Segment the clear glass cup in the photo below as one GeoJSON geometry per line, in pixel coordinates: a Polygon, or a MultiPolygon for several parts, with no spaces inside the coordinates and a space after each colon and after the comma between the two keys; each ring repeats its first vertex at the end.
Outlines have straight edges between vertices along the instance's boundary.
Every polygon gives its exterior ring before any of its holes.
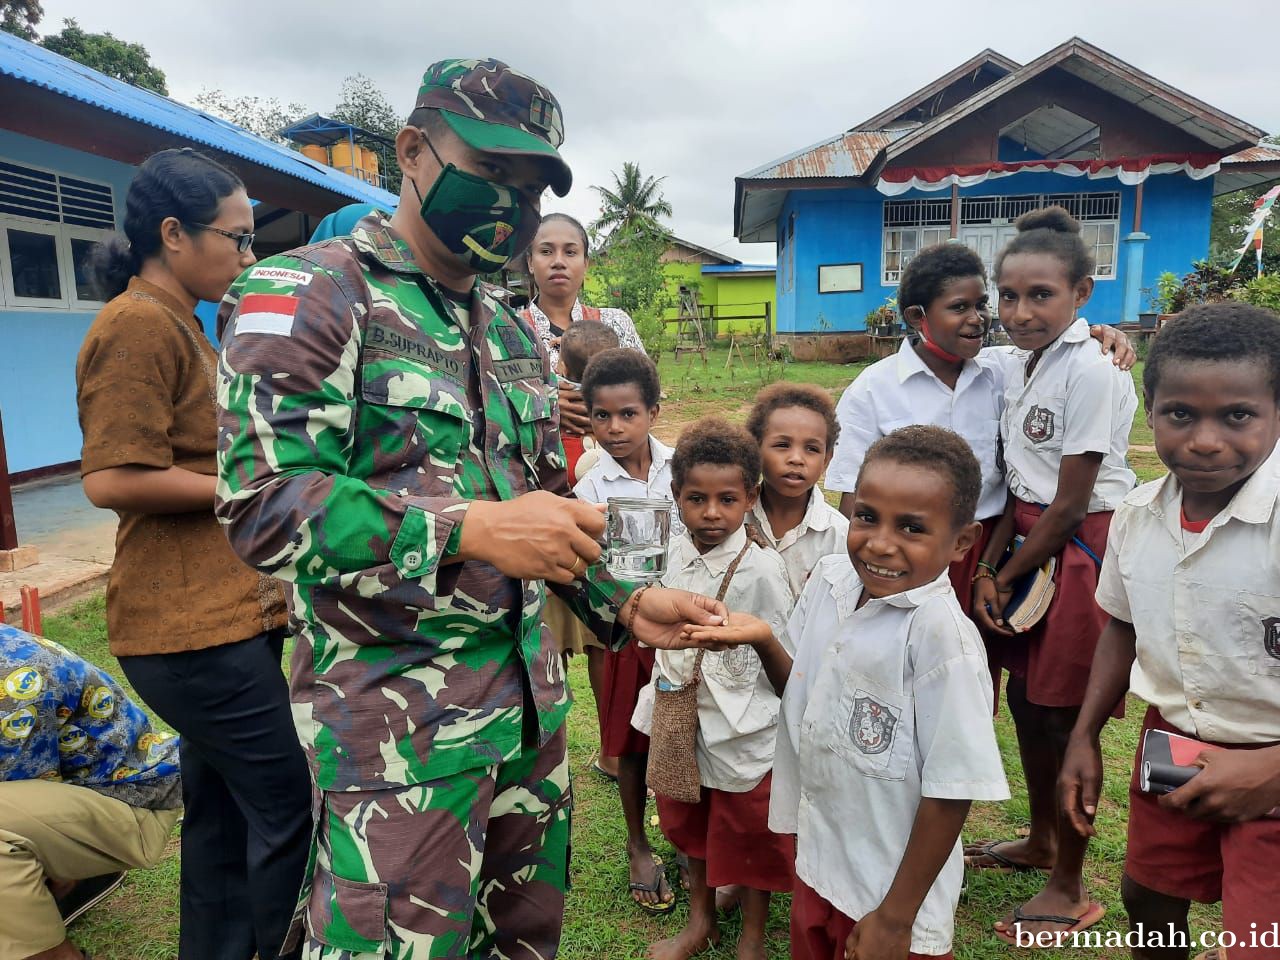
{"type": "Polygon", "coordinates": [[[608,506],[604,558],[607,571],[616,578],[630,582],[650,582],[659,580],[665,574],[670,530],[671,501],[664,499],[626,498],[608,498],[608,506]]]}

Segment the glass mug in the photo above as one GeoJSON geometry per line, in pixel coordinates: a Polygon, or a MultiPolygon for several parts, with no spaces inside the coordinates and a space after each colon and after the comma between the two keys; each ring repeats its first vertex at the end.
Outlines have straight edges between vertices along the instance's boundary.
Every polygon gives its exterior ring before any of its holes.
{"type": "Polygon", "coordinates": [[[650,582],[659,580],[665,574],[671,521],[671,501],[663,499],[627,498],[609,498],[607,502],[606,535],[603,560],[610,575],[621,580],[631,582],[650,582]]]}

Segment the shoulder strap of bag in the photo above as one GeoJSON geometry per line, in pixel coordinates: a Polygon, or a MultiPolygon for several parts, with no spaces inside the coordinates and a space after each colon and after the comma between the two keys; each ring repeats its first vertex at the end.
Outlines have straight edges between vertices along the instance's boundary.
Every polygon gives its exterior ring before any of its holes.
{"type": "MultiPolygon", "coordinates": [[[[727,569],[716,597],[718,601],[723,602],[733,577],[745,556],[752,546],[752,541],[749,537],[747,542],[736,556],[727,569]]],[[[698,652],[695,658],[693,674],[695,679],[699,677],[703,657],[706,651],[703,647],[698,652]]]]}

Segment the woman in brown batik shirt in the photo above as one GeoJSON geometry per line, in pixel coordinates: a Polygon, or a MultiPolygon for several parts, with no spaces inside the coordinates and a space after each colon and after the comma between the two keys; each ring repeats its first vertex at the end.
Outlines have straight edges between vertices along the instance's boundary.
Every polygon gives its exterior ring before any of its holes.
{"type": "Polygon", "coordinates": [[[240,272],[253,265],[253,211],[243,185],[234,173],[200,153],[187,149],[158,152],[141,166],[128,191],[124,231],[101,245],[90,268],[107,303],[88,330],[77,364],[84,490],[97,506],[116,510],[120,523],[106,602],[110,648],[144,702],[179,733],[185,813],[182,831],[180,960],[245,960],[277,956],[290,921],[305,865],[310,829],[310,779],[293,726],[286,683],[280,667],[286,617],[280,585],[249,570],[232,552],[214,515],[217,356],[193,311],[199,301],[217,301],[240,272]]]}

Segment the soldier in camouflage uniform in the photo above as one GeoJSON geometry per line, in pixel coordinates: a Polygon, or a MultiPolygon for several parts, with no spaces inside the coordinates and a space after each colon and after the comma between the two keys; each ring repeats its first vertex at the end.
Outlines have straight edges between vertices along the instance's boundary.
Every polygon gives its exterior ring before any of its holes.
{"type": "Polygon", "coordinates": [[[536,230],[544,187],[567,193],[571,175],[556,151],[563,133],[557,100],[536,82],[496,61],[451,60],[427,70],[414,112],[395,142],[404,182],[397,214],[364,218],[351,234],[263,260],[235,282],[222,304],[218,512],[240,557],[291,584],[292,626],[297,636],[291,679],[297,726],[314,775],[317,824],[310,881],[301,898],[294,934],[304,925],[312,958],[554,957],[558,947],[566,882],[570,800],[564,726],[569,701],[556,645],[541,621],[546,582],[609,644],[626,642],[622,624],[652,646],[677,646],[688,623],[719,622],[724,607],[706,598],[657,588],[634,592],[595,567],[604,520],[596,507],[557,496],[567,491],[553,375],[541,342],[475,278],[518,255],[536,230]]]}

